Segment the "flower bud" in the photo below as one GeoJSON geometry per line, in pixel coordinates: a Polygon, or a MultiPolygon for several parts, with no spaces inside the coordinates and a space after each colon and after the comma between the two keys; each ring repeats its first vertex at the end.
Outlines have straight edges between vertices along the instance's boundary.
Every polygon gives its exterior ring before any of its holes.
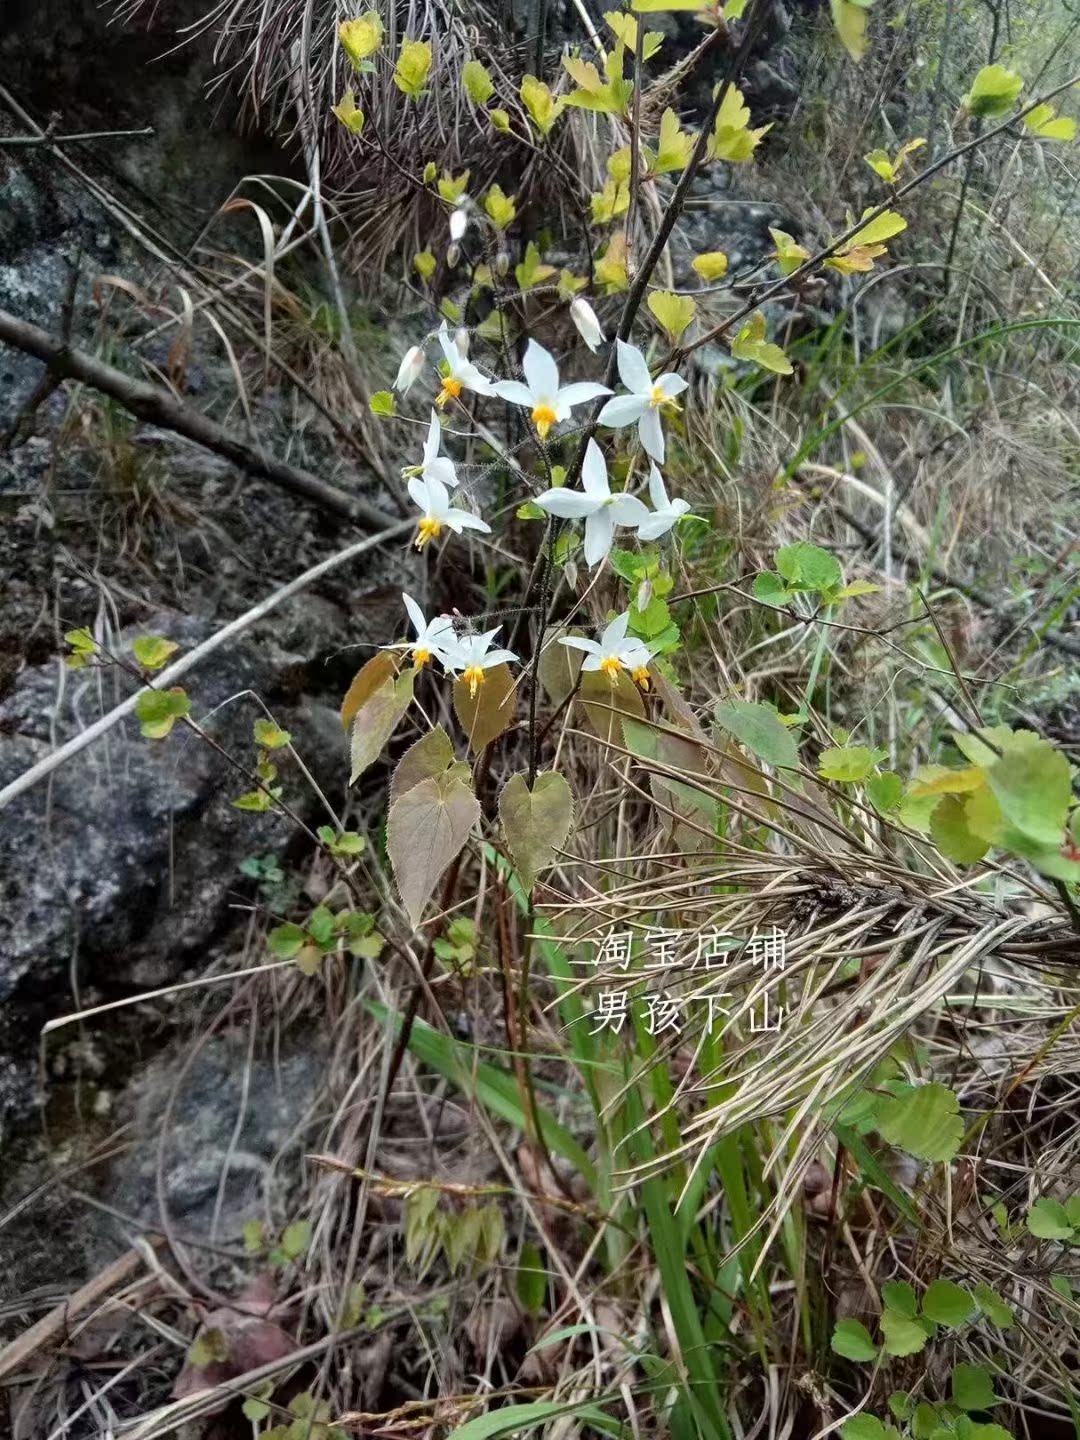
{"type": "Polygon", "coordinates": [[[456,242],[452,242],[447,250],[446,257],[447,268],[452,269],[456,267],[461,257],[461,252],[460,247],[456,242]]]}
{"type": "Polygon", "coordinates": [[[406,352],[401,361],[393,388],[403,394],[407,393],[423,371],[426,361],[424,350],[419,346],[414,345],[406,352]]]}
{"type": "Polygon", "coordinates": [[[499,278],[505,277],[509,268],[510,258],[508,252],[504,250],[500,250],[497,254],[495,262],[495,271],[499,278]]]}
{"type": "Polygon", "coordinates": [[[449,225],[451,241],[456,243],[462,241],[468,225],[468,215],[465,209],[459,206],[453,209],[450,215],[449,225]]]}
{"type": "Polygon", "coordinates": [[[588,348],[593,352],[604,342],[605,337],[596,314],[589,303],[581,297],[576,297],[569,306],[571,319],[588,348]]]}

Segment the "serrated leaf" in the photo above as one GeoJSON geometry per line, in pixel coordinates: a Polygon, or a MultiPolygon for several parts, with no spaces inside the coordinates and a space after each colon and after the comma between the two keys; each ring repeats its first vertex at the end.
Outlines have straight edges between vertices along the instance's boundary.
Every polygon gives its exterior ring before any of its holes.
{"type": "Polygon", "coordinates": [[[692,267],[704,282],[709,283],[721,278],[726,274],[729,267],[729,256],[724,252],[718,251],[700,253],[692,261],[692,267]]]}
{"type": "Polygon", "coordinates": [[[882,814],[888,814],[898,807],[903,797],[903,782],[900,776],[890,771],[884,771],[868,779],[866,787],[866,794],[872,805],[882,814]]]}
{"type": "Polygon", "coordinates": [[[417,101],[423,93],[432,65],[433,54],[431,41],[404,39],[402,41],[393,76],[394,85],[408,97],[417,101]]]}
{"type": "Polygon", "coordinates": [[[968,1290],[946,1279],[938,1279],[928,1287],[923,1297],[922,1312],[930,1319],[948,1328],[955,1328],[970,1321],[976,1313],[975,1299],[968,1290]]]}
{"type": "Polygon", "coordinates": [[[565,98],[556,99],[548,85],[531,75],[525,75],[521,82],[519,92],[523,103],[530,118],[544,137],[548,135],[565,107],[565,98]]]}
{"type": "Polygon", "coordinates": [[[280,1249],[291,1260],[295,1260],[305,1253],[310,1243],[312,1232],[311,1222],[305,1219],[292,1222],[282,1232],[279,1243],[280,1249]]]}
{"type": "Polygon", "coordinates": [[[556,772],[547,772],[537,776],[531,792],[523,774],[512,775],[500,795],[498,805],[500,819],[508,847],[524,889],[530,892],[538,875],[555,863],[556,851],[564,845],[573,825],[574,809],[573,795],[564,777],[556,772]]]}
{"type": "Polygon", "coordinates": [[[470,787],[460,779],[445,774],[421,781],[393,802],[389,810],[387,826],[387,846],[399,892],[414,928],[419,924],[424,908],[443,873],[461,851],[481,813],[481,807],[470,787]]]}
{"type": "Polygon", "coordinates": [[[497,183],[491,185],[485,196],[484,207],[495,228],[501,232],[507,228],[516,217],[516,205],[514,197],[506,195],[497,183]]]}
{"type": "Polygon", "coordinates": [[[157,635],[138,636],[132,643],[132,650],[135,658],[140,667],[146,670],[157,670],[162,668],[179,647],[176,643],[157,635]]]}
{"type": "Polygon", "coordinates": [[[863,745],[851,745],[826,749],[819,758],[818,773],[822,778],[845,783],[851,783],[865,780],[874,770],[876,763],[875,753],[868,747],[863,745]]]}
{"type": "Polygon", "coordinates": [[[883,1313],[879,1322],[884,1340],[884,1347],[887,1354],[897,1357],[909,1356],[921,1352],[930,1337],[924,1324],[920,1323],[919,1319],[901,1315],[895,1311],[886,1309],[883,1313]]]}
{"type": "Polygon", "coordinates": [[[437,265],[436,257],[429,249],[413,255],[413,265],[417,272],[425,283],[430,281],[435,272],[437,265]]]}
{"type": "Polygon", "coordinates": [[[842,584],[843,574],[839,561],[827,551],[808,542],[801,541],[777,550],[774,558],[778,572],[790,586],[824,593],[834,589],[842,584]]]}
{"type": "Polygon", "coordinates": [[[470,694],[470,686],[461,677],[454,682],[453,699],[455,712],[472,749],[479,751],[515,724],[516,694],[514,677],[508,666],[504,663],[485,669],[483,683],[477,686],[475,694],[470,694]]]}
{"type": "Polygon", "coordinates": [[[581,651],[558,643],[562,636],[577,636],[583,633],[577,628],[556,628],[548,632],[538,665],[538,673],[541,685],[548,699],[557,709],[575,689],[584,657],[581,651]]]}
{"type": "Polygon", "coordinates": [[[417,740],[405,753],[393,773],[390,790],[391,803],[423,780],[443,774],[455,763],[455,756],[452,741],[441,723],[417,740]]]}
{"type": "Polygon", "coordinates": [[[348,88],[343,94],[339,103],[331,107],[331,112],[350,133],[356,135],[362,134],[365,124],[365,113],[357,106],[355,94],[352,88],[348,88]]]}
{"type": "Polygon", "coordinates": [[[777,768],[795,768],[798,764],[798,740],[781,721],[774,707],[764,703],[739,700],[719,702],[714,711],[715,723],[724,731],[737,739],[758,758],[777,768]]]}
{"type": "Polygon", "coordinates": [[[340,25],[338,31],[339,40],[345,53],[356,70],[361,71],[363,62],[378,51],[382,43],[384,30],[382,20],[378,10],[368,10],[355,19],[343,21],[340,25]]]}
{"type": "Polygon", "coordinates": [[[350,755],[351,759],[349,784],[353,784],[378,757],[384,746],[412,702],[416,669],[408,669],[395,679],[388,679],[363,701],[352,719],[350,755]]]}
{"type": "Polygon", "coordinates": [[[1031,1235],[1038,1239],[1061,1240],[1070,1240],[1076,1231],[1063,1204],[1052,1197],[1040,1197],[1033,1202],[1026,1218],[1027,1229],[1031,1235]]]}
{"type": "Polygon", "coordinates": [[[1013,1310],[1003,1298],[986,1283],[981,1282],[974,1287],[974,1297],[981,1311],[992,1324],[1000,1329],[1005,1330],[1011,1327],[1014,1321],[1013,1310]]]}
{"type": "Polygon", "coordinates": [[[930,816],[929,835],[943,856],[957,864],[973,864],[982,859],[989,849],[989,841],[972,831],[969,824],[966,800],[955,794],[946,794],[935,806],[930,816]]]}
{"type": "Polygon", "coordinates": [[[291,922],[276,927],[269,932],[267,939],[268,946],[272,954],[281,959],[291,959],[296,955],[305,942],[306,938],[305,930],[291,922]]]}
{"type": "Polygon", "coordinates": [[[830,1340],[830,1347],[834,1353],[856,1362],[869,1362],[876,1358],[878,1349],[865,1325],[854,1319],[846,1319],[837,1323],[830,1340]]]}
{"type": "Polygon", "coordinates": [[[369,408],[372,414],[381,418],[387,418],[395,416],[397,412],[396,398],[391,391],[381,390],[372,394],[369,403],[369,408]]]}
{"type": "Polygon", "coordinates": [[[659,128],[657,149],[649,166],[650,174],[662,174],[683,169],[689,161],[695,141],[694,133],[682,129],[676,112],[669,107],[664,110],[659,128]]]}
{"type": "Polygon", "coordinates": [[[949,1161],[958,1153],[963,1138],[964,1126],[956,1093],[940,1083],[933,1082],[910,1088],[903,1093],[886,1097],[881,1104],[877,1118],[877,1129],[885,1140],[917,1158],[930,1162],[949,1161]]]}
{"type": "Polygon", "coordinates": [[[691,296],[682,296],[669,292],[654,292],[649,293],[647,304],[650,311],[673,343],[678,341],[693,320],[697,309],[696,303],[691,296]]]}
{"type": "Polygon", "coordinates": [[[830,0],[834,25],[840,39],[851,58],[856,62],[861,61],[867,48],[868,17],[864,9],[850,0],[830,0]]]}
{"type": "Polygon", "coordinates": [[[954,1369],[951,1380],[951,1397],[954,1404],[966,1411],[981,1411],[991,1409],[997,1402],[990,1373],[984,1367],[967,1364],[960,1364],[954,1369]]]}
{"type": "Polygon", "coordinates": [[[783,606],[790,602],[795,592],[789,589],[783,578],[774,572],[769,571],[759,573],[754,579],[751,592],[754,599],[762,603],[778,606],[783,606]]]}
{"type": "Polygon", "coordinates": [[[177,720],[189,714],[191,707],[190,699],[181,687],[174,687],[168,690],[150,690],[139,694],[135,706],[135,714],[139,721],[142,735],[150,739],[161,739],[167,737],[177,720]]]}
{"type": "Polygon", "coordinates": [[[906,1318],[915,1318],[918,1310],[917,1296],[912,1285],[906,1281],[888,1281],[883,1284],[881,1293],[884,1307],[899,1316],[906,1318]]]}
{"type": "Polygon", "coordinates": [[[253,727],[253,736],[255,743],[265,749],[272,750],[282,748],[290,743],[291,737],[290,733],[277,725],[271,718],[262,717],[255,720],[253,727]]]}
{"type": "Polygon", "coordinates": [[[986,770],[986,779],[1006,822],[1038,846],[1054,849],[1062,844],[1072,797],[1070,765],[1064,754],[1047,741],[1038,739],[1022,748],[1011,749],[986,770]]]}

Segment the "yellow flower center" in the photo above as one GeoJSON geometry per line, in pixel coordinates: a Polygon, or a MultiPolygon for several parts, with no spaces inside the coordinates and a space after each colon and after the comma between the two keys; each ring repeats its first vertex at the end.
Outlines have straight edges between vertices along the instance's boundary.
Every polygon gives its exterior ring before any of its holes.
{"type": "Polygon", "coordinates": [[[657,383],[652,385],[650,392],[649,407],[655,409],[667,408],[678,413],[680,407],[673,397],[667,396],[660,385],[657,383]]]}
{"type": "Polygon", "coordinates": [[[462,675],[463,682],[468,685],[470,698],[475,698],[477,690],[484,682],[485,677],[483,668],[478,665],[473,665],[466,668],[462,675]]]}
{"type": "Polygon", "coordinates": [[[442,382],[442,386],[435,400],[436,407],[444,409],[450,400],[459,398],[464,388],[464,382],[454,376],[446,376],[442,382]]]}
{"type": "Polygon", "coordinates": [[[414,665],[418,668],[422,668],[430,662],[433,656],[433,651],[428,648],[421,646],[417,646],[413,648],[412,656],[414,665]]]}
{"type": "Polygon", "coordinates": [[[419,551],[431,540],[439,536],[443,528],[442,522],[432,516],[424,516],[418,524],[415,546],[419,551]]]}
{"type": "Polygon", "coordinates": [[[646,666],[641,666],[634,669],[631,673],[633,681],[644,691],[649,690],[649,674],[646,666]]]}
{"type": "Polygon", "coordinates": [[[556,413],[550,405],[540,403],[532,411],[532,419],[540,437],[543,441],[557,421],[556,413]]]}
{"type": "Polygon", "coordinates": [[[610,681],[614,683],[620,671],[625,668],[622,661],[617,656],[607,656],[601,660],[599,669],[607,675],[610,681]]]}

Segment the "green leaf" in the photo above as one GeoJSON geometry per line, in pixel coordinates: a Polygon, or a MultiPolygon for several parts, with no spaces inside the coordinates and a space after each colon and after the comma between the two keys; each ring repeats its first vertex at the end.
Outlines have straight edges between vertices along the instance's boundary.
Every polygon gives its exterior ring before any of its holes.
{"type": "Polygon", "coordinates": [[[856,63],[862,60],[867,47],[867,16],[864,9],[850,0],[830,0],[834,25],[838,35],[849,55],[856,63]]]}
{"type": "Polygon", "coordinates": [[[888,1440],[888,1432],[882,1422],[875,1417],[864,1414],[859,1414],[846,1420],[841,1428],[842,1440],[888,1440]]]}
{"type": "Polygon", "coordinates": [[[947,1328],[955,1328],[971,1320],[976,1312],[975,1300],[968,1290],[946,1279],[938,1279],[929,1286],[923,1297],[922,1310],[928,1318],[947,1328]]]}
{"type": "Polygon", "coordinates": [[[429,282],[434,274],[437,267],[437,261],[435,255],[429,250],[425,250],[414,255],[413,260],[414,267],[424,282],[429,282]]]}
{"type": "Polygon", "coordinates": [[[479,60],[472,58],[462,67],[462,82],[467,95],[476,105],[484,106],[496,91],[488,70],[479,60]]]}
{"type": "Polygon", "coordinates": [[[962,99],[962,105],[972,115],[982,118],[999,118],[1011,111],[1023,88],[1024,82],[1020,75],[998,64],[991,64],[981,69],[977,74],[969,90],[962,99]]]}
{"type": "Polygon", "coordinates": [[[754,599],[762,603],[779,606],[788,604],[796,592],[790,589],[782,577],[774,572],[767,571],[757,574],[752,585],[752,594],[754,599]]]}
{"type": "Polygon", "coordinates": [[[381,418],[387,418],[395,416],[397,412],[396,399],[393,393],[382,389],[372,394],[369,403],[369,408],[372,414],[381,418]]]}
{"type": "Polygon", "coordinates": [[[997,1401],[990,1373],[984,1367],[967,1364],[959,1364],[953,1371],[951,1382],[951,1395],[953,1403],[965,1411],[979,1411],[991,1409],[997,1401]]]}
{"type": "Polygon", "coordinates": [[[986,770],[986,778],[1005,820],[1035,845],[1048,848],[1059,847],[1063,842],[1066,822],[1072,799],[1070,765],[1064,754],[1046,740],[1035,738],[1030,743],[1006,751],[1004,755],[986,770]]]}
{"type": "Polygon", "coordinates": [[[1026,1220],[1028,1230],[1035,1238],[1053,1240],[1070,1240],[1076,1231],[1064,1206],[1059,1200],[1044,1196],[1035,1200],[1028,1213],[1026,1220]]]}
{"type": "Polygon", "coordinates": [[[830,1347],[834,1353],[856,1362],[869,1362],[876,1358],[878,1349],[864,1324],[855,1319],[845,1319],[836,1324],[830,1342],[830,1347]]]}
{"type": "Polygon", "coordinates": [[[996,1291],[984,1282],[980,1282],[974,1288],[974,1297],[979,1307],[988,1320],[999,1329],[1005,1330],[1011,1327],[1014,1321],[1013,1310],[996,1291]]]}
{"type": "Polygon", "coordinates": [[[765,317],[760,311],[754,313],[738,333],[731,345],[731,353],[734,358],[758,364],[763,368],[778,374],[792,374],[794,369],[780,346],[765,340],[765,317]]]}
{"type": "Polygon", "coordinates": [[[300,927],[290,922],[271,929],[268,936],[268,945],[271,953],[283,960],[294,958],[306,940],[306,932],[300,927]]]}
{"type": "Polygon", "coordinates": [[[446,1440],[492,1440],[503,1435],[533,1430],[559,1417],[575,1415],[585,1424],[590,1424],[604,1432],[611,1431],[611,1417],[604,1411],[588,1403],[564,1404],[546,1401],[504,1406],[476,1417],[448,1433],[446,1440]]]}
{"type": "Polygon", "coordinates": [[[884,771],[868,779],[866,787],[867,797],[872,805],[882,814],[887,814],[897,808],[903,796],[903,782],[900,776],[890,771],[884,771]]]}
{"type": "Polygon", "coordinates": [[[774,558],[777,570],[790,587],[821,592],[828,592],[842,585],[843,573],[840,564],[833,555],[821,548],[808,542],[801,541],[777,550],[774,558]]]}
{"type": "Polygon", "coordinates": [[[532,241],[528,241],[523,259],[515,266],[514,273],[520,289],[526,291],[552,277],[556,272],[555,267],[541,263],[540,254],[537,245],[532,241]]]}
{"type": "Polygon", "coordinates": [[[575,808],[572,792],[564,777],[553,771],[538,775],[530,792],[525,775],[517,774],[511,777],[499,796],[498,811],[506,841],[525,891],[531,890],[539,873],[555,863],[556,851],[563,846],[572,828],[575,808]]]}
{"type": "Polygon", "coordinates": [[[449,773],[420,781],[391,804],[387,824],[387,846],[399,891],[414,928],[418,926],[425,906],[443,873],[462,850],[481,812],[481,808],[469,785],[449,773]]]}
{"type": "Polygon", "coordinates": [[[988,852],[989,844],[987,840],[973,833],[969,826],[967,804],[963,796],[956,794],[945,794],[930,814],[930,834],[934,843],[945,857],[959,864],[970,864],[979,861],[988,852]]]}
{"type": "Polygon", "coordinates": [[[859,597],[880,592],[882,587],[872,582],[864,580],[856,580],[840,588],[834,598],[840,600],[859,597]]]}
{"type": "Polygon", "coordinates": [[[138,696],[135,706],[135,713],[140,722],[141,733],[147,739],[163,739],[170,733],[176,721],[190,713],[191,706],[190,699],[182,688],[174,687],[166,691],[154,690],[145,691],[138,696]]]}
{"type": "Polygon", "coordinates": [[[818,773],[822,778],[840,782],[849,783],[865,780],[874,770],[876,763],[875,753],[868,747],[863,745],[852,745],[827,749],[819,756],[818,773]]]}
{"type": "Polygon", "coordinates": [[[136,638],[132,645],[133,654],[140,667],[146,670],[159,670],[179,648],[177,643],[156,635],[147,635],[136,638]]]}
{"type": "Polygon", "coordinates": [[[525,1242],[521,1250],[517,1274],[517,1293],[523,1307],[531,1314],[538,1314],[545,1303],[547,1292],[547,1276],[540,1251],[533,1242],[525,1242]]]}
{"type": "Polygon", "coordinates": [[[188,1360],[194,1367],[203,1368],[216,1364],[223,1364],[228,1360],[230,1351],[227,1337],[222,1330],[216,1327],[211,1327],[200,1332],[188,1350],[188,1360]]]}
{"type": "Polygon", "coordinates": [[[887,1354],[897,1357],[909,1356],[921,1352],[930,1337],[925,1323],[917,1318],[912,1318],[887,1309],[883,1312],[879,1322],[884,1339],[884,1347],[887,1354]]]}
{"type": "Polygon", "coordinates": [[[402,41],[393,77],[394,83],[400,91],[413,100],[417,100],[423,93],[432,65],[432,42],[406,39],[402,41]]]}
{"type": "Polygon", "coordinates": [[[484,208],[496,229],[502,233],[516,218],[516,203],[514,197],[506,195],[498,184],[492,184],[485,195],[484,208]]]}
{"type": "Polygon", "coordinates": [[[1050,140],[1069,142],[1075,139],[1077,131],[1076,121],[1070,117],[1055,117],[1054,106],[1044,103],[1036,106],[1024,116],[1023,122],[1026,129],[1039,138],[1050,140]]]}
{"type": "Polygon", "coordinates": [[[281,728],[271,718],[261,717],[254,722],[253,731],[253,737],[256,744],[267,750],[273,750],[282,748],[290,743],[291,733],[281,728]]]}
{"type": "Polygon", "coordinates": [[[885,1140],[917,1158],[932,1162],[952,1160],[958,1152],[963,1139],[964,1123],[959,1111],[959,1102],[954,1092],[940,1083],[934,1082],[907,1089],[906,1093],[887,1097],[883,1102],[878,1115],[877,1129],[885,1140]]]}
{"type": "Polygon", "coordinates": [[[530,118],[544,137],[548,135],[565,107],[565,98],[556,98],[548,85],[535,77],[527,74],[522,79],[519,91],[523,103],[530,118]]]}
{"type": "Polygon", "coordinates": [[[647,304],[650,311],[673,343],[677,342],[694,319],[697,309],[696,303],[691,296],[679,295],[665,291],[654,291],[649,294],[647,304]]]}
{"type": "Polygon", "coordinates": [[[732,735],[744,745],[758,758],[775,767],[782,768],[796,768],[798,764],[798,739],[781,721],[775,708],[765,703],[740,700],[719,702],[714,711],[715,723],[724,731],[732,735]]]}
{"type": "Polygon", "coordinates": [[[282,1233],[279,1242],[280,1248],[290,1261],[294,1261],[305,1253],[310,1243],[312,1232],[311,1222],[307,1220],[298,1220],[288,1225],[282,1233]]]}
{"type": "Polygon", "coordinates": [[[885,1308],[904,1318],[915,1318],[918,1310],[918,1302],[913,1286],[907,1281],[888,1281],[882,1285],[882,1300],[885,1308]]]}

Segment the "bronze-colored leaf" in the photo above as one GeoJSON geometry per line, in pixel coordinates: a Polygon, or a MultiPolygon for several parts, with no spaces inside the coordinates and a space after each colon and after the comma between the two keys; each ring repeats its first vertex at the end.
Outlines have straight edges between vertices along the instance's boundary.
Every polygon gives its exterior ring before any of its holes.
{"type": "Polygon", "coordinates": [[[541,685],[548,698],[556,708],[574,691],[584,657],[583,653],[560,643],[561,637],[582,634],[578,629],[560,627],[547,633],[539,662],[538,672],[541,685]]]}
{"type": "Polygon", "coordinates": [[[481,812],[481,807],[469,786],[450,773],[422,780],[395,800],[388,811],[387,846],[400,895],[414,927],[418,925],[424,909],[442,875],[462,849],[481,812]]]}
{"type": "Polygon", "coordinates": [[[620,671],[613,680],[599,671],[582,672],[578,700],[585,722],[601,740],[623,746],[622,715],[640,720],[645,718],[645,709],[639,690],[625,671],[620,671]]]}
{"type": "Polygon", "coordinates": [[[405,753],[393,774],[390,791],[391,803],[422,780],[445,773],[455,761],[453,744],[444,727],[440,724],[416,741],[405,753]]]}
{"type": "Polygon", "coordinates": [[[342,702],[340,712],[343,726],[347,732],[358,710],[370,696],[388,680],[397,674],[398,664],[393,652],[379,651],[356,674],[342,702]]]}
{"type": "Polygon", "coordinates": [[[411,703],[416,670],[411,668],[395,678],[387,679],[363,700],[353,717],[352,726],[350,784],[354,783],[365,770],[373,763],[411,703]]]}
{"type": "Polygon", "coordinates": [[[454,683],[453,698],[455,711],[472,749],[479,751],[513,725],[515,718],[515,681],[507,664],[498,664],[484,671],[484,682],[477,687],[475,695],[470,695],[468,684],[460,678],[454,683]]]}
{"type": "Polygon", "coordinates": [[[524,775],[516,774],[508,781],[499,798],[499,814],[507,844],[524,888],[531,890],[538,874],[555,863],[555,853],[565,842],[573,825],[574,809],[573,795],[564,777],[556,772],[546,772],[537,776],[531,792],[524,775]]]}

